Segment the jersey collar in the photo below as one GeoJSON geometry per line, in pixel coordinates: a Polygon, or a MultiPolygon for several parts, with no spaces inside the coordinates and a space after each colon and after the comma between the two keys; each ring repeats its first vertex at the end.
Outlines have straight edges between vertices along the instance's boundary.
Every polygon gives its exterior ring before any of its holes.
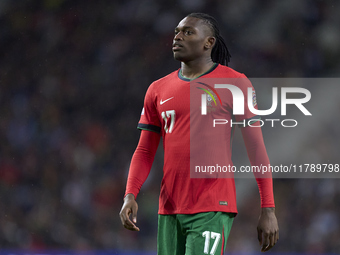
{"type": "Polygon", "coordinates": [[[207,74],[213,72],[211,71],[215,70],[218,65],[218,63],[214,63],[214,64],[209,70],[202,74],[192,79],[187,78],[183,76],[182,75],[182,69],[180,68],[178,72],[178,76],[181,80],[190,82],[191,81],[198,78],[203,76],[207,74]]]}

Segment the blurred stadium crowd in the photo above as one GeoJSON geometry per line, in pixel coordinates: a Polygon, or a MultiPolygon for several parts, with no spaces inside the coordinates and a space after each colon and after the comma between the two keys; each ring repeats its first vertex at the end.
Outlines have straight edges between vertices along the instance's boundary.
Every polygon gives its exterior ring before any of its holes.
{"type": "MultiPolygon", "coordinates": [[[[87,1],[73,0],[1,0],[0,7],[0,191],[0,247],[4,248],[89,250],[94,249],[121,249],[156,250],[157,203],[162,167],[161,152],[157,157],[150,176],[138,199],[140,207],[138,220],[142,233],[132,233],[122,228],[118,215],[122,202],[129,163],[140,133],[136,129],[146,89],[151,82],[178,68],[180,64],[172,59],[171,46],[174,26],[188,13],[197,11],[209,13],[217,18],[232,55],[231,67],[251,77],[337,77],[339,73],[340,41],[340,3],[336,1],[300,0],[271,1],[265,0],[245,0],[235,1],[213,0],[168,1],[144,0],[87,1]]],[[[274,179],[278,219],[281,227],[280,240],[274,252],[288,252],[335,253],[340,250],[340,180],[282,180],[274,179]]],[[[228,245],[229,252],[258,250],[256,236],[256,223],[259,207],[258,193],[254,190],[239,206],[241,220],[236,219],[228,245]]],[[[305,147],[322,146],[324,162],[338,160],[332,139],[340,137],[334,127],[329,124],[317,139],[313,139],[305,147]]]]}

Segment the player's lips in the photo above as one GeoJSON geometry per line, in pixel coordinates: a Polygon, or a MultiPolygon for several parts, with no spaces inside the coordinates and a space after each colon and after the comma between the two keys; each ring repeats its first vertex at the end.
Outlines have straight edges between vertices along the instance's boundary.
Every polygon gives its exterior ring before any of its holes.
{"type": "Polygon", "coordinates": [[[172,50],[174,51],[178,50],[184,46],[179,43],[175,42],[174,44],[173,42],[173,46],[172,50]]]}

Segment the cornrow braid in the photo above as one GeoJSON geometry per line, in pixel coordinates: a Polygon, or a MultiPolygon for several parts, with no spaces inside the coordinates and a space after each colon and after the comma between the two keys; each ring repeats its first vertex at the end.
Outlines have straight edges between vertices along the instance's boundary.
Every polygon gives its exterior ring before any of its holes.
{"type": "Polygon", "coordinates": [[[223,65],[228,66],[228,62],[230,62],[231,55],[222,36],[221,37],[220,32],[218,27],[218,23],[215,18],[207,14],[203,13],[192,13],[186,16],[200,19],[204,21],[211,29],[216,40],[215,44],[212,50],[211,55],[213,62],[219,63],[223,65]]]}

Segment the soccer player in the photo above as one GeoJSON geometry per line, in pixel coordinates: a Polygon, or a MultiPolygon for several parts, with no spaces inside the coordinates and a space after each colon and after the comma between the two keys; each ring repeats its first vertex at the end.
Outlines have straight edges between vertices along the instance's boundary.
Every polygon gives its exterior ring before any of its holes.
{"type": "MultiPolygon", "coordinates": [[[[223,254],[232,224],[237,211],[236,204],[235,184],[233,178],[190,178],[190,132],[192,132],[190,109],[190,83],[200,78],[238,78],[247,80],[244,75],[228,67],[230,55],[224,41],[219,32],[218,25],[215,19],[207,14],[199,13],[192,13],[181,20],[175,30],[172,51],[175,59],[181,62],[180,69],[152,83],[145,94],[144,106],[138,126],[141,131],[140,139],[131,161],[124,200],[120,215],[123,226],[129,230],[140,231],[136,225],[138,207],[136,199],[140,189],[149,174],[160,139],[163,138],[164,158],[163,176],[159,201],[158,235],[157,244],[158,255],[178,254],[223,254]]],[[[261,211],[257,228],[261,251],[267,251],[274,246],[279,237],[278,225],[275,213],[272,182],[272,177],[266,178],[256,178],[261,200],[261,211]]],[[[252,165],[270,165],[264,143],[261,128],[246,126],[241,128],[249,159],[252,165]]],[[[221,94],[221,107],[226,119],[232,120],[232,102],[226,93],[217,92],[221,94]]],[[[216,132],[219,142],[229,145],[232,134],[231,127],[226,124],[216,132]]],[[[232,165],[231,158],[231,146],[221,146],[226,163],[232,165]]],[[[235,116],[237,121],[248,120],[256,117],[247,108],[244,115],[235,116]]],[[[215,99],[218,94],[212,95],[213,89],[209,89],[210,101],[215,99]]],[[[240,84],[241,91],[246,90],[245,85],[252,86],[249,82],[240,84]]],[[[196,128],[197,135],[203,138],[203,134],[196,128]]],[[[215,132],[210,132],[208,140],[214,136],[215,132]]]]}

